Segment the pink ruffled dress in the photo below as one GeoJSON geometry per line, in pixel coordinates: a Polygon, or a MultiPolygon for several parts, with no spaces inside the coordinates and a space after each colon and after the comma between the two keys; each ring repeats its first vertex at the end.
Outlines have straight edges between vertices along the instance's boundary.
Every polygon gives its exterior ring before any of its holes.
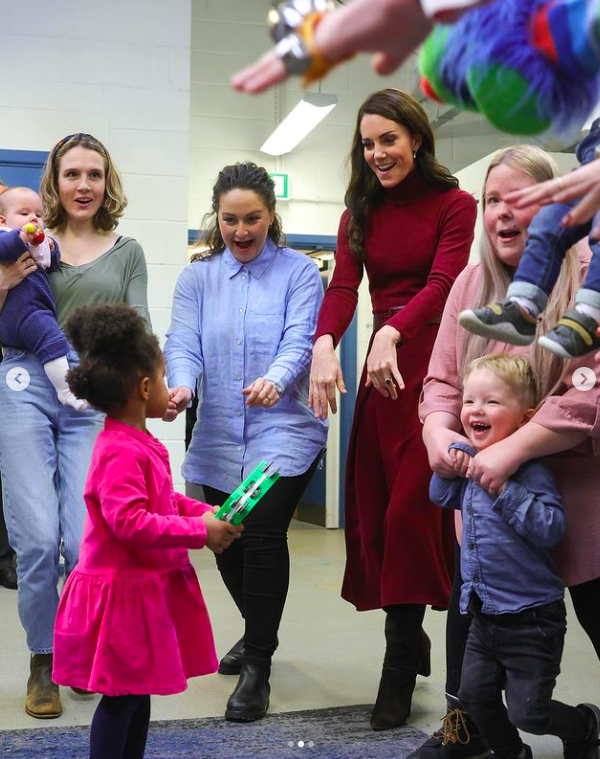
{"type": "Polygon", "coordinates": [[[187,549],[205,546],[207,531],[201,515],[212,507],[174,492],[167,450],[154,436],[109,418],[96,442],[86,485],[85,499],[88,511],[78,563],[65,584],[58,609],[55,628],[53,681],[112,696],[135,694],[172,694],[186,690],[188,678],[215,672],[218,664],[208,612],[187,549]]]}

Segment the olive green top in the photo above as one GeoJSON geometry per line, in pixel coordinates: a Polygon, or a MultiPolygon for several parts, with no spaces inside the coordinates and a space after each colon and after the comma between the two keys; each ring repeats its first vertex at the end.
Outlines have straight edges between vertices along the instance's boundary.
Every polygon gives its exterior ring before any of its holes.
{"type": "Polygon", "coordinates": [[[91,262],[77,266],[61,262],[57,270],[49,273],[49,279],[56,303],[59,326],[63,328],[68,317],[77,307],[84,306],[124,303],[135,307],[150,326],[150,321],[147,304],[147,270],[143,250],[137,241],[129,237],[121,237],[109,250],[91,262]]]}

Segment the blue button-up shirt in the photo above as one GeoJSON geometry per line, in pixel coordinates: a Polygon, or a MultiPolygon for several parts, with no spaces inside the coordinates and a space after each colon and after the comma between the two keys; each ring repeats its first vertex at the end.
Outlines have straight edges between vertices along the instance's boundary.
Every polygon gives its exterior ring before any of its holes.
{"type": "Polygon", "coordinates": [[[258,257],[246,264],[239,262],[228,249],[187,266],[179,277],[174,296],[172,318],[165,349],[169,387],[186,386],[194,390],[198,381],[199,403],[197,420],[182,471],[186,481],[210,486],[226,492],[232,492],[262,459],[274,462],[284,476],[296,476],[305,472],[325,445],[329,425],[316,417],[308,407],[308,377],[317,318],[323,295],[320,273],[314,262],[304,255],[287,248],[278,248],[269,240],[258,257]],[[241,390],[263,376],[281,387],[281,399],[273,408],[247,407],[241,390]]]}
{"type": "MultiPolygon", "coordinates": [[[[504,491],[497,497],[493,497],[476,482],[459,477],[444,478],[434,473],[430,487],[430,499],[444,508],[461,509],[463,528],[461,546],[461,572],[463,581],[460,604],[462,614],[467,614],[471,593],[475,592],[482,601],[482,612],[486,614],[514,613],[553,602],[564,597],[564,587],[553,560],[551,549],[559,543],[566,529],[566,515],[552,474],[548,467],[539,460],[532,460],[523,465],[509,480],[504,491]]],[[[465,451],[474,457],[476,450],[463,442],[457,442],[448,447],[465,451]]]]}

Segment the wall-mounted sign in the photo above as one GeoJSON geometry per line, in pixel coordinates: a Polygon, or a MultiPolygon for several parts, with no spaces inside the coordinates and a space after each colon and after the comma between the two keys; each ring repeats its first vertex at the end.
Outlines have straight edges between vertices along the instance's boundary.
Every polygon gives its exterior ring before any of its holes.
{"type": "Polygon", "coordinates": [[[275,184],[275,194],[277,199],[284,200],[289,200],[289,174],[285,173],[269,173],[275,184]]]}

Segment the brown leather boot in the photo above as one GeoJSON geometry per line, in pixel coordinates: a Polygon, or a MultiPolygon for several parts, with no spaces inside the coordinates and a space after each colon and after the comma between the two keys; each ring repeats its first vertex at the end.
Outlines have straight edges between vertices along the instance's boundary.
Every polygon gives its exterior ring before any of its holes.
{"type": "Polygon", "coordinates": [[[30,675],[27,685],[27,691],[25,708],[28,715],[38,719],[52,719],[62,716],[62,705],[60,699],[58,685],[52,682],[52,654],[33,654],[30,661],[30,675]]]}

